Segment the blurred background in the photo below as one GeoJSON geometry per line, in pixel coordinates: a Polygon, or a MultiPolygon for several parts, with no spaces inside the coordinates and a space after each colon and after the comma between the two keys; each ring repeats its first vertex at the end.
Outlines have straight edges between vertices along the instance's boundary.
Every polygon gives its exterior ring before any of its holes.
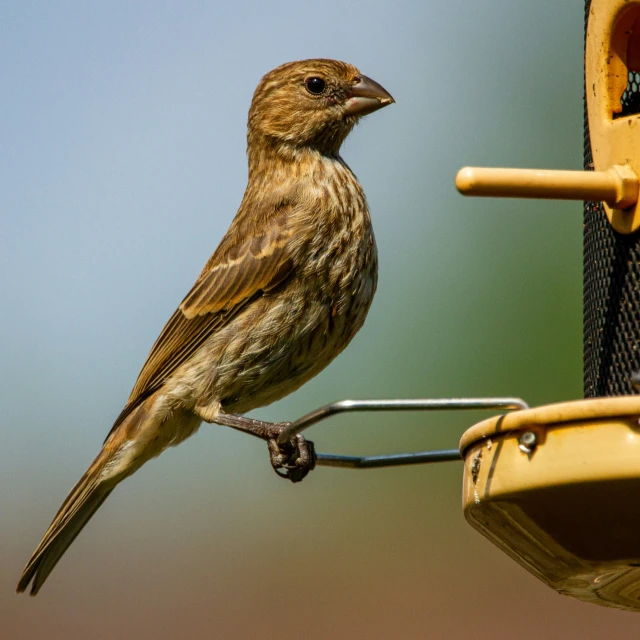
{"type": "MultiPolygon", "coordinates": [[[[0,355],[0,537],[0,639],[213,638],[577,638],[637,638],[637,617],[559,597],[468,527],[461,513],[461,464],[362,471],[318,469],[296,487],[278,479],[270,468],[265,444],[222,427],[204,425],[196,436],[143,468],[111,496],[65,556],[36,600],[13,593],[20,572],[63,499],[96,454],[157,335],[227,228],[241,199],[246,180],[245,129],[249,102],[260,76],[284,61],[330,56],[351,62],[392,92],[398,103],[366,119],[347,140],[343,155],[362,182],[370,204],[380,252],[380,287],[367,322],[350,347],[327,370],[288,399],[254,413],[265,420],[291,420],[325,403],[347,397],[360,398],[516,395],[535,405],[582,396],[581,204],[463,199],[452,186],[456,169],[467,164],[580,169],[582,165],[583,2],[504,0],[401,0],[294,2],[31,2],[0,5],[0,355]]],[[[309,432],[319,451],[365,454],[455,447],[462,432],[485,414],[344,416],[309,432]]]]}

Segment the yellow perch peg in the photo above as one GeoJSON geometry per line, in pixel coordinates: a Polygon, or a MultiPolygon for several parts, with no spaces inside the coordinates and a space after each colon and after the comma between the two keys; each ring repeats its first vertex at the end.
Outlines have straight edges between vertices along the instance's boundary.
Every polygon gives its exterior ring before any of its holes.
{"type": "Polygon", "coordinates": [[[456,176],[456,187],[463,195],[474,196],[583,200],[603,201],[616,209],[626,209],[637,203],[639,189],[637,176],[629,167],[617,165],[606,171],[578,171],[500,168],[466,167],[461,169],[456,176]]]}

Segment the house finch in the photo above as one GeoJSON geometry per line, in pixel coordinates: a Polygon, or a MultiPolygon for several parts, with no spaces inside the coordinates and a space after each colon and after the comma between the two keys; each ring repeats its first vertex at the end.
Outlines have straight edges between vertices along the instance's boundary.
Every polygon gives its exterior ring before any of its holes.
{"type": "Polygon", "coordinates": [[[93,463],[69,494],[24,570],[16,590],[23,592],[32,580],[31,595],[36,594],[66,549],[116,485],[152,458],[196,432],[202,420],[241,429],[268,441],[273,466],[292,481],[298,481],[316,464],[312,445],[299,436],[287,446],[279,447],[275,441],[285,423],[274,424],[246,418],[238,415],[286,396],[325,368],[346,346],[364,323],[377,285],[377,251],[364,193],[356,178],[339,154],[340,146],[360,118],[394,101],[390,94],[351,65],[333,60],[315,59],[284,64],[264,76],[253,96],[248,122],[248,185],[236,217],[195,283],[156,340],[126,404],[93,463]]]}

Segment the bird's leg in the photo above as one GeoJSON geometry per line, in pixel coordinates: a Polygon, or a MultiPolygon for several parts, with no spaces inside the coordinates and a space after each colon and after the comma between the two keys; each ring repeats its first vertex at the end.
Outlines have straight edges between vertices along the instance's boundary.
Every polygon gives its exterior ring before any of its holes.
{"type": "Polygon", "coordinates": [[[292,423],[286,422],[273,423],[226,413],[220,411],[211,422],[233,428],[266,440],[268,445],[271,463],[277,474],[294,482],[300,482],[316,465],[316,456],[313,442],[307,440],[302,434],[298,434],[284,445],[279,445],[277,439],[282,430],[292,423]]]}

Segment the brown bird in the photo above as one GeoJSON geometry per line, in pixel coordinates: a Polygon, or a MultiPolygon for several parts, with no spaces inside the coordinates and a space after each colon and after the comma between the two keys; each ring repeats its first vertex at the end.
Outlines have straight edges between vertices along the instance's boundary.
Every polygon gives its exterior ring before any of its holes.
{"type": "Polygon", "coordinates": [[[248,185],[236,217],[195,283],[156,340],[126,404],[93,463],[67,497],[24,570],[16,589],[22,593],[32,581],[31,594],[35,596],[62,555],[116,485],[166,448],[191,436],[203,421],[231,426],[268,440],[273,466],[294,482],[300,480],[316,463],[312,446],[300,435],[286,447],[278,447],[275,440],[286,423],[265,423],[238,415],[286,396],[325,368],[347,345],[365,321],[377,284],[377,252],[363,189],[339,153],[343,141],[361,117],[394,102],[390,94],[350,64],[323,58],[286,63],[264,76],[254,94],[248,117],[248,185]]]}

